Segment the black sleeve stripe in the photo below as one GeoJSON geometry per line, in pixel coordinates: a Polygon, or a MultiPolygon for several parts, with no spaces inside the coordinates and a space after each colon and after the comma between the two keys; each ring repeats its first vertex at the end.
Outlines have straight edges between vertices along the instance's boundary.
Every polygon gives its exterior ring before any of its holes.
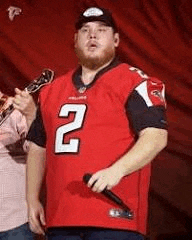
{"type": "Polygon", "coordinates": [[[128,116],[130,122],[134,132],[138,135],[140,131],[148,127],[152,127],[156,128],[167,129],[167,125],[166,112],[165,107],[161,106],[152,106],[148,107],[145,101],[139,93],[135,90],[134,90],[132,94],[130,96],[127,102],[126,107],[127,112],[128,116]]]}
{"type": "Polygon", "coordinates": [[[35,120],[34,119],[33,123],[32,123],[27,136],[26,139],[32,142],[33,142],[39,146],[44,147],[45,147],[46,143],[46,135],[44,127],[43,122],[41,115],[40,108],[38,107],[35,120]]]}

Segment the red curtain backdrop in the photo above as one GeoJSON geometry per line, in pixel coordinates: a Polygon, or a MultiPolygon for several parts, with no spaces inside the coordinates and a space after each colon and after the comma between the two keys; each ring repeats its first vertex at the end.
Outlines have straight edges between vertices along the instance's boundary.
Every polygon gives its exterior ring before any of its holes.
{"type": "Polygon", "coordinates": [[[192,169],[191,164],[192,158],[192,1],[190,0],[113,0],[55,0],[51,1],[43,0],[1,0],[0,5],[0,50],[1,54],[0,61],[0,89],[4,92],[10,95],[14,94],[14,87],[24,88],[31,81],[40,75],[42,69],[49,68],[55,71],[55,75],[59,76],[75,66],[77,61],[73,48],[74,22],[78,14],[85,8],[89,6],[100,6],[110,9],[114,16],[118,25],[121,38],[118,54],[122,60],[127,62],[132,65],[141,69],[147,74],[160,78],[166,85],[166,91],[169,126],[169,140],[167,148],[159,155],[153,163],[153,175],[151,185],[154,191],[167,200],[172,204],[188,215],[192,217],[192,194],[190,194],[192,187],[192,169]],[[11,6],[18,7],[23,11],[18,15],[16,15],[12,21],[9,18],[7,9],[11,6]]]}

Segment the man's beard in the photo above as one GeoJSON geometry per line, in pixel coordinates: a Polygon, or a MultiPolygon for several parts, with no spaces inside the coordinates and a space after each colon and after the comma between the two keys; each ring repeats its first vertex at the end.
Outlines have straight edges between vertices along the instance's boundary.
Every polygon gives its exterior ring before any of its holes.
{"type": "Polygon", "coordinates": [[[96,70],[103,66],[109,62],[114,58],[115,54],[115,53],[114,49],[110,48],[105,49],[100,56],[93,57],[87,56],[86,57],[82,49],[77,46],[75,49],[76,54],[79,60],[79,63],[83,66],[91,70],[96,70]]]}

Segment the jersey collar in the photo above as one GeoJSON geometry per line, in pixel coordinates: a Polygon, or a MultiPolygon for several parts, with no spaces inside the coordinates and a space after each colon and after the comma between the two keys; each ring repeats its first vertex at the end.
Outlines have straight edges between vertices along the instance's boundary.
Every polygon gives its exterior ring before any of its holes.
{"type": "Polygon", "coordinates": [[[103,74],[107,72],[111,69],[117,66],[121,63],[117,57],[115,57],[111,63],[107,66],[100,70],[95,76],[93,80],[90,84],[85,85],[82,81],[81,78],[82,71],[82,67],[80,65],[74,73],[72,77],[72,80],[74,85],[79,92],[84,91],[89,88],[93,86],[98,78],[102,76],[103,74]]]}

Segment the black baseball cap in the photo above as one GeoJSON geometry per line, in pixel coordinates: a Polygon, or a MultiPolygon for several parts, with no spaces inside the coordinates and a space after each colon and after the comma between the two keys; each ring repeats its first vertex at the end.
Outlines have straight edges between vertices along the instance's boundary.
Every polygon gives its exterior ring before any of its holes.
{"type": "Polygon", "coordinates": [[[80,14],[75,24],[76,31],[77,30],[78,30],[82,27],[84,23],[88,22],[99,21],[103,22],[108,26],[112,27],[115,32],[117,32],[117,26],[114,20],[110,11],[106,9],[102,8],[95,7],[91,7],[89,8],[88,8],[83,12],[80,14]]]}

